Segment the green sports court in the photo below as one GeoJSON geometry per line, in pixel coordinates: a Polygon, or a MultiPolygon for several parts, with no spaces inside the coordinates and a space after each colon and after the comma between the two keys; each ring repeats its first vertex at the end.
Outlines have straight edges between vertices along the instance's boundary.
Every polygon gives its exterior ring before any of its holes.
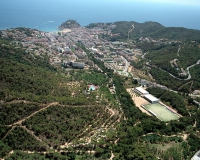
{"type": "Polygon", "coordinates": [[[174,113],[166,108],[166,107],[159,103],[155,103],[155,104],[144,105],[143,108],[144,108],[159,119],[163,121],[167,122],[171,120],[175,120],[179,119],[179,116],[174,113]]]}

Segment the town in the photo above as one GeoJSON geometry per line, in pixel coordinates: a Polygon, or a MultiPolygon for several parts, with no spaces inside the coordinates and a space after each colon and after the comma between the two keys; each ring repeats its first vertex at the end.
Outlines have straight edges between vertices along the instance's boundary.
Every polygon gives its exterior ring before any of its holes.
{"type": "MultiPolygon", "coordinates": [[[[50,64],[56,67],[61,67],[67,71],[74,69],[87,69],[91,67],[95,67],[94,62],[88,59],[87,55],[84,51],[80,46],[81,45],[85,46],[96,58],[104,62],[106,67],[113,70],[120,75],[132,77],[138,81],[142,86],[159,87],[164,89],[168,89],[164,85],[156,84],[150,74],[151,73],[144,73],[138,70],[131,65],[131,62],[136,62],[140,60],[145,54],[141,49],[137,48],[135,44],[130,41],[126,42],[114,41],[109,41],[101,38],[102,35],[111,36],[117,36],[113,34],[112,35],[111,30],[95,27],[91,29],[84,27],[76,27],[78,28],[63,29],[58,31],[52,32],[44,32],[33,29],[23,28],[19,28],[3,30],[1,32],[1,37],[10,39],[14,41],[17,45],[22,45],[26,49],[26,53],[30,53],[33,57],[35,53],[35,55],[42,56],[46,55],[50,58],[49,60],[50,64]]],[[[163,40],[162,39],[158,41],[146,37],[142,37],[138,40],[143,42],[147,41],[148,42],[152,41],[155,43],[170,43],[163,40]]]]}

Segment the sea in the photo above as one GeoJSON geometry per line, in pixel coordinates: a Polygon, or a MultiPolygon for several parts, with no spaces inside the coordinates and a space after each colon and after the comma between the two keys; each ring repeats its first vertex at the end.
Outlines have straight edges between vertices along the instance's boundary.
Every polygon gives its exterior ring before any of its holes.
{"type": "Polygon", "coordinates": [[[167,27],[181,27],[200,30],[200,4],[189,4],[175,3],[169,3],[160,1],[148,0],[81,0],[0,0],[0,30],[3,30],[11,28],[22,27],[31,28],[49,32],[52,31],[57,31],[59,26],[64,22],[70,19],[76,20],[81,26],[85,26],[91,23],[102,22],[129,21],[133,21],[137,22],[142,23],[146,21],[152,21],[160,23],[167,27]]]}

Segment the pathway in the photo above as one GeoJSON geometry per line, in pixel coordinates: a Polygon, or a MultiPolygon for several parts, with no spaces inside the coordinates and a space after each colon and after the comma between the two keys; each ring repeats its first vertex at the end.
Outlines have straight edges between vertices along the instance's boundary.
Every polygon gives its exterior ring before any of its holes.
{"type": "Polygon", "coordinates": [[[181,50],[180,44],[177,52],[177,56],[179,56],[180,48],[181,50]]]}
{"type": "Polygon", "coordinates": [[[112,151],[111,152],[111,156],[109,160],[113,160],[114,156],[115,157],[112,151]]]}
{"type": "Polygon", "coordinates": [[[134,24],[133,23],[132,27],[128,32],[128,39],[129,41],[130,32],[132,32],[133,31],[135,27],[134,28],[134,24]]]}
{"type": "Polygon", "coordinates": [[[47,105],[47,106],[36,111],[30,115],[20,120],[19,121],[9,125],[7,126],[11,126],[22,125],[22,122],[26,120],[27,119],[28,119],[33,116],[39,112],[40,112],[48,108],[53,105],[57,105],[60,103],[56,102],[54,102],[47,105]]]}

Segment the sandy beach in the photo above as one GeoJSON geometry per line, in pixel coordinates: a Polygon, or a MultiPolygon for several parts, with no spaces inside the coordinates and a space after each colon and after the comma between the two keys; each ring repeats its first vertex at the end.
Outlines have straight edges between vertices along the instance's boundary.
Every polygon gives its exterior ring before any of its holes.
{"type": "Polygon", "coordinates": [[[69,29],[64,29],[59,32],[67,33],[72,31],[69,29]]]}

